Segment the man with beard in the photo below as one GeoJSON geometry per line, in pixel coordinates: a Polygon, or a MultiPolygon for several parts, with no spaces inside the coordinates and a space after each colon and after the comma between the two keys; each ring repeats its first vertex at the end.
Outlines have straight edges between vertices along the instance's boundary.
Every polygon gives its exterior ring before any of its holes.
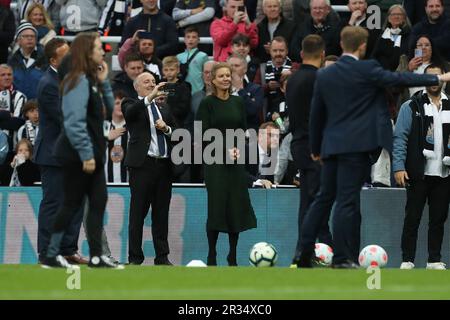
{"type": "MultiPolygon", "coordinates": [[[[418,230],[425,203],[428,201],[429,207],[428,248],[428,258],[427,269],[445,270],[445,265],[441,260],[441,248],[444,231],[444,224],[448,215],[450,196],[450,155],[449,151],[450,117],[450,103],[447,95],[442,92],[442,84],[426,87],[426,90],[418,92],[408,101],[402,105],[394,133],[393,166],[396,182],[401,186],[406,188],[407,196],[401,246],[403,258],[400,269],[414,269],[414,262],[418,230]]],[[[443,73],[442,67],[432,64],[426,68],[425,73],[438,75],[443,73]]]]}

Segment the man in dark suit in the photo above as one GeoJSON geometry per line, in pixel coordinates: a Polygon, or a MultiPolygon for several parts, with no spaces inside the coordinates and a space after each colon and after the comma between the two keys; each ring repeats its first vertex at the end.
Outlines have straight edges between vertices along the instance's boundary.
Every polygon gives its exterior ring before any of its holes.
{"type": "MultiPolygon", "coordinates": [[[[39,129],[35,144],[34,153],[34,162],[40,166],[43,195],[39,210],[38,223],[38,245],[39,261],[46,255],[46,250],[49,244],[52,229],[57,211],[63,200],[63,176],[61,166],[52,155],[56,140],[60,133],[62,124],[62,112],[60,104],[58,69],[64,57],[69,50],[69,46],[64,40],[54,38],[45,46],[45,54],[50,63],[49,67],[39,82],[37,90],[39,109],[39,129]]],[[[81,210],[74,219],[62,242],[61,253],[69,262],[77,264],[86,264],[87,260],[81,257],[77,252],[78,248],[77,244],[83,216],[82,210],[81,210]]]]}
{"type": "Polygon", "coordinates": [[[131,191],[129,229],[129,254],[128,259],[130,264],[142,264],[145,258],[142,248],[142,241],[144,220],[151,204],[152,208],[152,234],[156,257],[154,261],[155,265],[172,265],[168,259],[169,250],[168,237],[168,214],[171,196],[172,184],[172,174],[170,156],[170,136],[174,127],[174,121],[169,108],[166,104],[163,108],[158,107],[155,99],[167,95],[161,90],[166,83],[155,84],[155,78],[149,73],[145,72],[136,78],[135,85],[139,100],[127,98],[122,102],[122,112],[126,121],[130,136],[125,164],[129,169],[129,182],[131,191]]]}
{"type": "MultiPolygon", "coordinates": [[[[295,253],[293,261],[294,265],[298,262],[300,251],[300,246],[301,228],[305,215],[320,188],[320,164],[313,161],[310,156],[311,152],[309,140],[309,118],[314,85],[316,77],[316,73],[322,64],[325,54],[325,44],[322,38],[318,35],[309,35],[302,41],[302,46],[301,57],[303,62],[298,71],[294,73],[288,81],[286,93],[286,101],[288,106],[290,129],[293,136],[291,144],[291,152],[297,168],[300,172],[300,203],[298,215],[298,230],[299,234],[295,253]]],[[[318,241],[332,246],[332,240],[328,225],[328,219],[324,219],[318,235],[318,241]]]]}
{"type": "Polygon", "coordinates": [[[376,162],[382,148],[390,151],[392,147],[392,128],[384,91],[384,87],[401,86],[427,86],[436,85],[441,81],[450,81],[450,73],[438,76],[426,74],[420,75],[409,73],[394,73],[384,70],[376,60],[361,60],[366,52],[368,31],[360,27],[345,27],[341,33],[341,44],[344,54],[335,64],[318,71],[313,96],[309,127],[312,156],[315,161],[323,161],[320,190],[306,215],[302,227],[300,267],[311,267],[311,259],[314,253],[314,244],[320,227],[335,202],[333,222],[333,235],[334,253],[332,266],[336,268],[356,268],[359,254],[361,217],[359,206],[360,192],[368,166],[376,162]]]}

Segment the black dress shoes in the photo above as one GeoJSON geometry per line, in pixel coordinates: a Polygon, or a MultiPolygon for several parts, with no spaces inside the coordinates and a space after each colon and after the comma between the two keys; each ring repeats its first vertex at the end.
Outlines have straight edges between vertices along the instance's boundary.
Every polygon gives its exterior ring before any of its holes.
{"type": "Polygon", "coordinates": [[[348,261],[341,263],[334,264],[334,263],[330,266],[334,269],[356,269],[360,268],[360,266],[352,261],[348,260],[348,261]]]}
{"type": "Polygon", "coordinates": [[[173,264],[166,258],[164,259],[155,259],[154,262],[155,265],[162,265],[169,266],[173,266],[173,264]]]}
{"type": "Polygon", "coordinates": [[[293,264],[296,264],[298,268],[313,268],[313,254],[311,253],[302,252],[300,255],[295,257],[293,261],[293,264]]]}

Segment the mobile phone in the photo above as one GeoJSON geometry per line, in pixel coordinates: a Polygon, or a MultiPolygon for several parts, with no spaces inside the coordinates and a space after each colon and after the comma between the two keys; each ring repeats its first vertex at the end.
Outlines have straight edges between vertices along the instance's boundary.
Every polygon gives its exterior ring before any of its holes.
{"type": "Polygon", "coordinates": [[[414,54],[415,58],[420,57],[424,56],[423,55],[423,53],[422,49],[415,49],[415,53],[414,54]]]}
{"type": "Polygon", "coordinates": [[[163,88],[164,89],[162,90],[168,94],[168,96],[172,96],[175,95],[176,84],[174,83],[166,83],[163,88]]]}
{"type": "Polygon", "coordinates": [[[238,6],[238,11],[243,12],[245,12],[245,6],[238,6]]]}

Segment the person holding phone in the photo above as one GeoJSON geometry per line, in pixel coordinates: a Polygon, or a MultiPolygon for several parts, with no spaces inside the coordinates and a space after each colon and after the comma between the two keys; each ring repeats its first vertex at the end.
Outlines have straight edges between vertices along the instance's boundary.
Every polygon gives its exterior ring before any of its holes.
{"type": "Polygon", "coordinates": [[[221,19],[217,19],[211,24],[210,33],[213,40],[213,55],[215,61],[225,62],[232,51],[232,39],[236,34],[241,33],[250,37],[250,44],[252,49],[256,48],[258,44],[258,33],[256,24],[251,22],[245,8],[243,0],[226,0],[224,4],[224,15],[221,19]]]}
{"type": "MultiPolygon", "coordinates": [[[[434,50],[433,40],[429,37],[425,35],[417,37],[416,43],[416,47],[412,50],[410,54],[411,58],[408,63],[408,71],[413,72],[417,74],[423,74],[425,69],[432,63],[444,66],[444,70],[448,70],[448,66],[438,51],[439,50],[434,50]]],[[[413,87],[409,89],[409,96],[412,97],[415,93],[419,91],[423,91],[426,87],[413,87]]]]}
{"type": "Polygon", "coordinates": [[[151,205],[152,233],[155,254],[154,265],[172,265],[168,258],[169,253],[168,230],[169,207],[172,193],[172,167],[170,158],[171,150],[170,137],[176,126],[169,106],[165,104],[158,104],[158,98],[168,96],[164,89],[166,83],[162,82],[157,85],[154,77],[151,73],[145,72],[136,78],[134,83],[139,99],[125,98],[122,102],[122,112],[125,118],[130,137],[125,162],[129,172],[129,182],[131,194],[129,224],[129,245],[128,260],[130,264],[139,265],[145,261],[145,254],[142,246],[144,221],[151,205]]]}

